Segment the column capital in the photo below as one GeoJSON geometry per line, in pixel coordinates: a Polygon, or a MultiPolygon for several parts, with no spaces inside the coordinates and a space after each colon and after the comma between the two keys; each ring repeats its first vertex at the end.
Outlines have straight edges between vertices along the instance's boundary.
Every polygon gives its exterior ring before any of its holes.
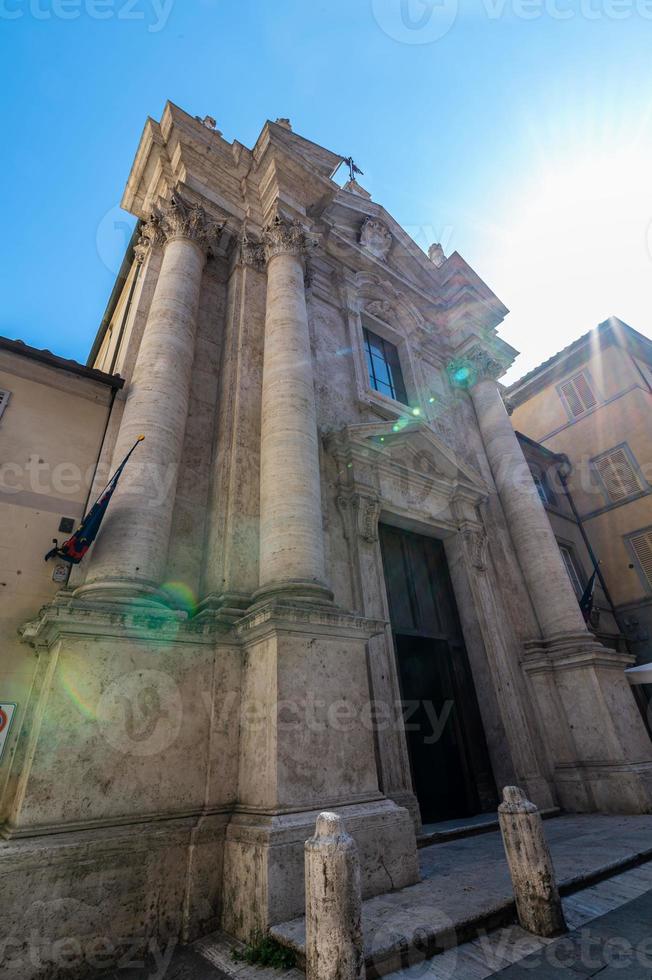
{"type": "Polygon", "coordinates": [[[165,237],[157,224],[152,218],[141,226],[140,233],[137,243],[134,247],[134,254],[135,260],[138,264],[142,264],[151,248],[164,244],[165,237]]]}
{"type": "Polygon", "coordinates": [[[480,382],[487,380],[497,381],[508,369],[511,365],[512,359],[490,345],[478,344],[471,346],[458,354],[448,365],[449,376],[454,386],[470,389],[480,382]]]}
{"type": "Polygon", "coordinates": [[[336,503],[344,522],[344,532],[347,540],[357,537],[370,544],[379,540],[378,526],[382,505],[380,498],[374,491],[360,491],[341,488],[336,499],[336,503]]]}
{"type": "Polygon", "coordinates": [[[208,216],[203,206],[198,203],[186,201],[176,190],[172,195],[169,202],[162,206],[154,209],[150,224],[155,228],[159,241],[166,243],[180,238],[193,242],[205,252],[218,243],[226,222],[216,222],[208,216]]]}
{"type": "Polygon", "coordinates": [[[263,233],[263,244],[267,261],[279,254],[290,254],[299,256],[307,254],[318,246],[318,237],[304,228],[298,219],[291,221],[277,212],[273,219],[265,227],[263,233]]]}
{"type": "Polygon", "coordinates": [[[243,264],[261,271],[265,271],[266,259],[265,244],[249,239],[245,225],[243,230],[242,237],[240,241],[240,259],[243,264]]]}

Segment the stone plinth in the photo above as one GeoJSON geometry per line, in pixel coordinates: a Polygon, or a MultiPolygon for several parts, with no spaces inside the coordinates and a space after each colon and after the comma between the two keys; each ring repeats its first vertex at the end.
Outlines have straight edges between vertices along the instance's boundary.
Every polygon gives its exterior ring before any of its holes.
{"type": "Polygon", "coordinates": [[[238,804],[226,836],[224,930],[247,940],[253,932],[302,913],[304,905],[303,848],[323,807],[342,815],[358,846],[361,857],[363,892],[368,895],[413,883],[418,877],[414,827],[408,811],[383,797],[378,787],[365,648],[367,638],[381,628],[382,624],[307,603],[295,604],[278,600],[260,607],[242,620],[235,629],[245,648],[241,714],[238,804]]]}

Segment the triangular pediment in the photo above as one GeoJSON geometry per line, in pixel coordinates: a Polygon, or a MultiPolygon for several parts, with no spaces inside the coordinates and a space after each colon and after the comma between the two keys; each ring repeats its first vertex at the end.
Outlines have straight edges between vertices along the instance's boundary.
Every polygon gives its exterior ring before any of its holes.
{"type": "Polygon", "coordinates": [[[379,463],[402,468],[423,477],[440,479],[451,488],[457,488],[480,500],[488,495],[489,487],[480,475],[441,440],[426,420],[413,420],[383,421],[349,425],[340,435],[345,436],[350,449],[358,449],[366,454],[373,453],[379,463]]]}

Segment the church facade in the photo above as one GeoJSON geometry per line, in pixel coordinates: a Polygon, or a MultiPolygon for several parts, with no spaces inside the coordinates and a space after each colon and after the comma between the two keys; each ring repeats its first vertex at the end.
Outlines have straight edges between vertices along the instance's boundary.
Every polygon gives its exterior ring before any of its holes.
{"type": "Polygon", "coordinates": [[[21,627],[22,656],[34,658],[32,682],[6,765],[0,862],[7,869],[2,918],[13,936],[44,928],[54,936],[190,938],[218,927],[241,938],[302,913],[304,844],[323,808],[340,811],[360,850],[365,896],[417,881],[416,841],[423,825],[495,809],[502,785],[517,784],[543,809],[640,813],[652,810],[652,746],[623,673],[632,658],[599,644],[585,626],[546,515],[502,400],[499,381],[517,353],[496,334],[507,309],[457,252],[447,257],[437,245],[426,255],[355,180],[341,188],[332,178],[342,158],[294,134],[287,120],[266,123],[253,149],[226,141],[213,126],[168,103],[160,122],[147,120],[122,203],[140,221],[90,361],[106,378],[121,374],[101,446],[95,491],[141,435],[145,436],[119,483],[97,541],[61,592],[21,627]]]}

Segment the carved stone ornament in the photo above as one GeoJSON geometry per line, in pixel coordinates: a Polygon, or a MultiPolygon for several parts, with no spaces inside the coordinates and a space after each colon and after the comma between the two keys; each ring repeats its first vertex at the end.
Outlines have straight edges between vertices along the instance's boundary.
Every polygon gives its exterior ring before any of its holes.
{"type": "Polygon", "coordinates": [[[395,311],[391,304],[388,300],[376,300],[368,303],[365,308],[366,312],[383,320],[389,322],[396,317],[395,311]]]}
{"type": "Polygon", "coordinates": [[[468,525],[462,527],[461,530],[464,546],[470,562],[473,567],[480,571],[485,571],[487,567],[488,549],[488,538],[487,533],[484,527],[475,527],[468,525]]]}
{"type": "Polygon", "coordinates": [[[349,538],[352,532],[368,543],[375,543],[378,539],[378,524],[382,507],[380,499],[375,495],[356,492],[352,493],[342,492],[338,494],[336,503],[343,517],[346,537],[349,538]]]}
{"type": "Polygon", "coordinates": [[[290,221],[277,213],[270,223],[264,228],[263,239],[267,260],[280,254],[306,255],[318,246],[318,238],[306,230],[298,220],[290,221]]]}
{"type": "Polygon", "coordinates": [[[364,221],[360,234],[360,243],[365,249],[376,257],[383,260],[386,258],[392,244],[392,237],[390,231],[384,223],[376,219],[368,218],[364,221]]]}
{"type": "Polygon", "coordinates": [[[155,221],[151,220],[141,225],[140,234],[137,243],[134,247],[134,255],[137,263],[142,264],[151,248],[162,245],[165,241],[165,237],[155,221]]]}
{"type": "Polygon", "coordinates": [[[494,354],[490,349],[477,345],[467,351],[461,356],[450,362],[447,369],[451,381],[454,387],[463,388],[471,388],[480,381],[488,379],[496,380],[503,375],[510,365],[506,360],[494,354]]]}
{"type": "Polygon", "coordinates": [[[428,255],[432,263],[439,269],[447,259],[442,246],[440,243],[433,243],[428,250],[428,255]]]}
{"type": "Polygon", "coordinates": [[[169,241],[179,238],[183,238],[194,242],[206,251],[218,243],[226,222],[216,222],[208,217],[203,207],[198,203],[186,201],[178,192],[173,192],[169,204],[155,210],[150,223],[155,225],[165,241],[169,241]]]}
{"type": "Polygon", "coordinates": [[[241,253],[241,257],[243,264],[257,269],[261,272],[265,267],[266,259],[265,244],[256,242],[249,239],[245,228],[240,245],[241,253]]]}

